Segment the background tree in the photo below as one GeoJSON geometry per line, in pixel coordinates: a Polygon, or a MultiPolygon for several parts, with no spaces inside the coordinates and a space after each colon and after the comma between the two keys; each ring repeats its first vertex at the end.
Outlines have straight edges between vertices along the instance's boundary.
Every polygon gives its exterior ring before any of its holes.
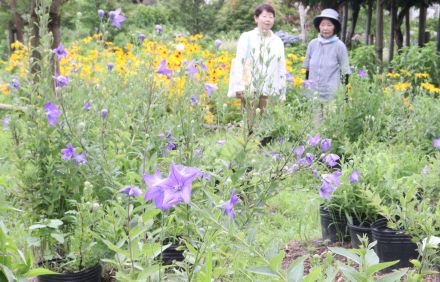
{"type": "Polygon", "coordinates": [[[382,62],[383,58],[383,35],[384,31],[383,26],[383,0],[376,0],[376,32],[375,49],[378,57],[381,62],[382,62]]]}

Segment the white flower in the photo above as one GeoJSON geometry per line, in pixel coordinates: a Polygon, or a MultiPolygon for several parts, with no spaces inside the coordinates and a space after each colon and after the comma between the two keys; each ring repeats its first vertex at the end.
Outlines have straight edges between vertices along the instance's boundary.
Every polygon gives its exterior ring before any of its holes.
{"type": "Polygon", "coordinates": [[[179,43],[181,44],[176,45],[176,48],[177,50],[182,52],[183,50],[184,52],[185,47],[183,43],[179,43]]]}

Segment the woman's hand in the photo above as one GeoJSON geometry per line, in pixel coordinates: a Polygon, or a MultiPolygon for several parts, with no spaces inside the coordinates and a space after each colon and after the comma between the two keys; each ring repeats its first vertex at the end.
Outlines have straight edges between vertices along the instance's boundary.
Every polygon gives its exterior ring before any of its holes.
{"type": "Polygon", "coordinates": [[[242,91],[237,91],[236,93],[236,97],[242,99],[244,98],[244,92],[242,91]]]}

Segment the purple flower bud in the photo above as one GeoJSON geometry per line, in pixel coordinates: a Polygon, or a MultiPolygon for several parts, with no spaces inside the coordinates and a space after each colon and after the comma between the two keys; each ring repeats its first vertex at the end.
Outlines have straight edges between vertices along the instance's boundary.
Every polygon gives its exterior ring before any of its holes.
{"type": "Polygon", "coordinates": [[[55,77],[55,79],[56,87],[60,87],[61,88],[66,87],[69,83],[69,77],[67,76],[63,76],[59,75],[55,77]]]}
{"type": "Polygon", "coordinates": [[[440,138],[437,138],[433,139],[433,147],[436,149],[440,149],[440,138]]]}
{"type": "Polygon", "coordinates": [[[163,29],[161,25],[157,24],[155,27],[155,31],[158,33],[162,33],[163,31],[163,29]]]}
{"type": "Polygon", "coordinates": [[[139,39],[140,41],[144,41],[146,37],[144,34],[140,33],[139,35],[139,39]]]}
{"type": "Polygon", "coordinates": [[[102,119],[106,119],[106,118],[108,114],[108,109],[102,109],[101,111],[101,115],[102,119]]]}
{"type": "Polygon", "coordinates": [[[85,153],[82,153],[78,154],[74,154],[75,162],[75,164],[80,165],[85,164],[87,161],[85,153]]]}
{"type": "Polygon", "coordinates": [[[128,185],[120,192],[123,193],[131,197],[137,197],[141,195],[142,193],[139,188],[134,186],[128,185]]]}
{"type": "Polygon", "coordinates": [[[350,183],[354,183],[359,182],[360,178],[360,172],[358,171],[352,171],[352,172],[349,179],[350,179],[350,183]]]}
{"type": "Polygon", "coordinates": [[[100,9],[98,11],[98,15],[99,17],[103,17],[105,14],[104,10],[100,9]]]}
{"type": "Polygon", "coordinates": [[[326,152],[327,151],[331,148],[332,140],[330,139],[323,139],[321,142],[321,146],[322,152],[326,152]]]}
{"type": "Polygon", "coordinates": [[[218,48],[221,46],[222,42],[222,41],[218,39],[217,38],[214,42],[215,47],[218,48]]]}
{"type": "Polygon", "coordinates": [[[2,121],[2,123],[4,127],[8,127],[10,122],[10,118],[9,116],[5,116],[2,121]]]}
{"type": "Polygon", "coordinates": [[[92,107],[90,103],[88,102],[83,105],[83,109],[88,111],[91,110],[92,107]]]}
{"type": "Polygon", "coordinates": [[[110,72],[113,68],[114,66],[114,64],[110,62],[111,63],[107,63],[107,67],[110,72]]]}
{"type": "Polygon", "coordinates": [[[13,79],[12,82],[13,83],[13,87],[17,90],[18,90],[20,86],[18,80],[17,79],[13,79]]]}

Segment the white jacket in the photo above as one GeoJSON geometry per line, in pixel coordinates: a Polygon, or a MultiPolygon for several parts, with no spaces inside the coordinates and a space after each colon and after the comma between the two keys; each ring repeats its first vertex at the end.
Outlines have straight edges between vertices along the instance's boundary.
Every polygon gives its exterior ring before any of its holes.
{"type": "Polygon", "coordinates": [[[237,46],[236,58],[232,61],[229,84],[228,97],[236,97],[236,92],[243,91],[267,96],[278,95],[283,100],[285,99],[286,85],[286,70],[284,48],[282,40],[271,31],[269,37],[264,37],[260,35],[258,28],[248,32],[244,32],[240,37],[237,46]]]}

